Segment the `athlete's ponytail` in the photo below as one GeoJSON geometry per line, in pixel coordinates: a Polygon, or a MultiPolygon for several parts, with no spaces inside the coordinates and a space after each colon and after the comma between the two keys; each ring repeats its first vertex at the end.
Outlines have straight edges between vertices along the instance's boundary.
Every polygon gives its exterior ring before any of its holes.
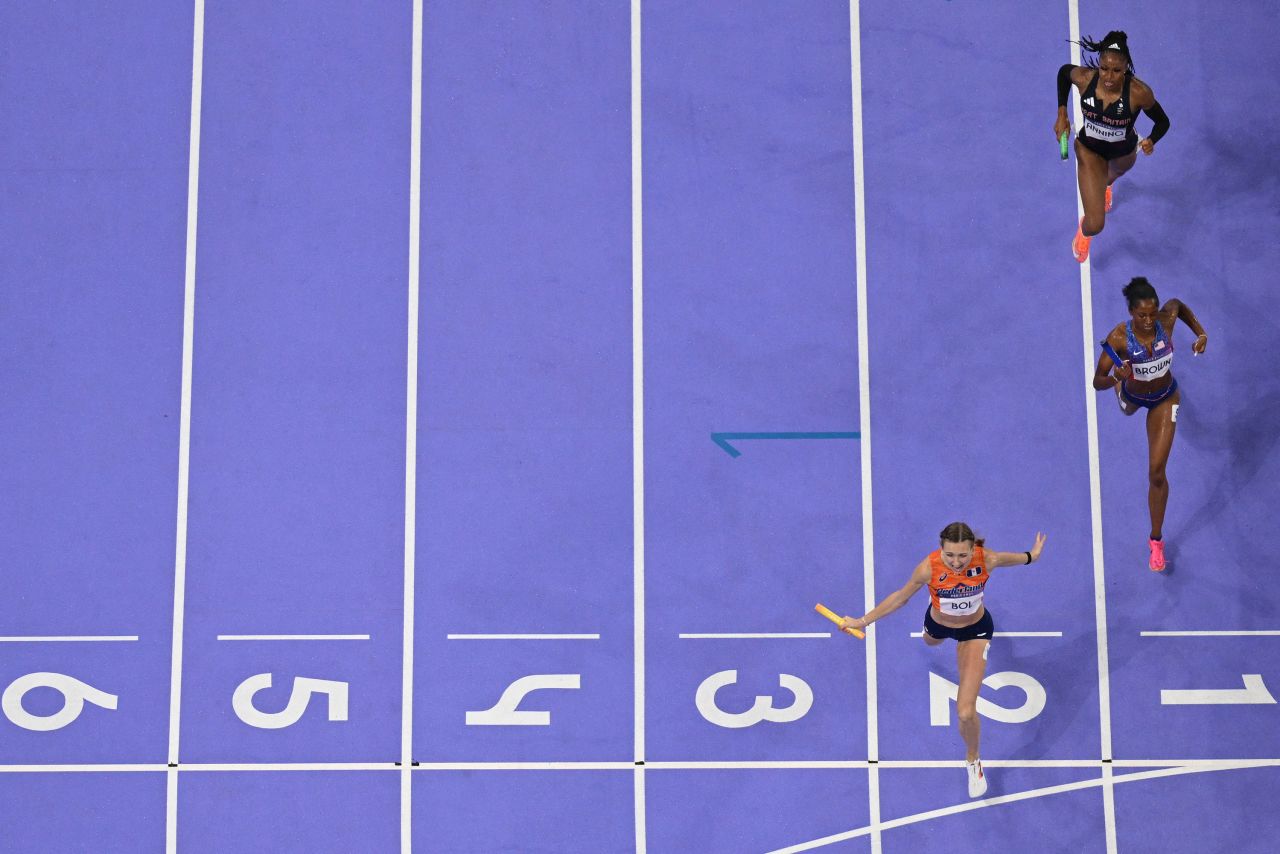
{"type": "Polygon", "coordinates": [[[982,547],[985,541],[981,538],[977,538],[972,530],[966,523],[957,521],[946,526],[939,534],[941,543],[952,542],[956,543],[973,542],[976,547],[982,547]]]}
{"type": "Polygon", "coordinates": [[[1159,299],[1156,291],[1149,281],[1144,277],[1135,277],[1123,288],[1122,292],[1127,301],[1128,307],[1131,311],[1139,301],[1152,300],[1159,306],[1159,299]]]}
{"type": "Polygon", "coordinates": [[[1135,69],[1127,43],[1127,34],[1123,31],[1110,31],[1101,39],[1096,41],[1089,37],[1083,38],[1076,42],[1083,51],[1095,55],[1085,58],[1085,66],[1093,68],[1098,67],[1098,57],[1103,51],[1113,50],[1121,54],[1125,61],[1127,72],[1132,75],[1135,69]]]}

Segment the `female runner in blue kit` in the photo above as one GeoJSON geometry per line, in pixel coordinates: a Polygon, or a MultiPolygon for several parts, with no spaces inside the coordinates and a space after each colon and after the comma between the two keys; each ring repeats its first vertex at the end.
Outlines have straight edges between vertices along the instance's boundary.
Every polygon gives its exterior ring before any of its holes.
{"type": "Polygon", "coordinates": [[[1151,523],[1149,569],[1162,572],[1166,567],[1162,529],[1169,489],[1165,471],[1175,432],[1180,396],[1177,382],[1171,372],[1173,357],[1173,333],[1176,322],[1181,319],[1197,336],[1191,350],[1196,356],[1204,353],[1208,339],[1201,324],[1189,307],[1178,299],[1171,299],[1161,307],[1156,290],[1144,277],[1133,278],[1123,290],[1132,319],[1115,327],[1103,342],[1093,381],[1095,390],[1114,389],[1124,415],[1133,415],[1140,407],[1147,410],[1146,423],[1149,451],[1149,476],[1148,503],[1151,523]]]}

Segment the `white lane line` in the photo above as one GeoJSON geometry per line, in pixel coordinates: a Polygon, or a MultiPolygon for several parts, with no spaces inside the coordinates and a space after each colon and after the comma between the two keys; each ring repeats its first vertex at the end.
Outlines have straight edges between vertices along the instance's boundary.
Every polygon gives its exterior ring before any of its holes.
{"type": "Polygon", "coordinates": [[[634,818],[635,838],[635,851],[639,854],[647,851],[647,825],[645,765],[633,765],[634,818]]]}
{"type": "Polygon", "coordinates": [[[547,762],[423,762],[413,766],[413,771],[484,771],[491,770],[510,771],[583,770],[632,771],[647,766],[638,766],[632,761],[596,761],[562,762],[548,761],[547,762]]]}
{"type": "Polygon", "coordinates": [[[333,641],[370,640],[371,636],[367,634],[282,634],[278,635],[217,635],[216,639],[220,641],[333,641]]]}
{"type": "Polygon", "coordinates": [[[446,634],[446,640],[600,640],[601,634],[582,634],[446,634]]]}
{"type": "Polygon", "coordinates": [[[118,764],[52,764],[48,765],[32,764],[0,765],[0,773],[100,773],[104,772],[119,773],[145,772],[164,773],[172,771],[166,763],[120,763],[118,764]]]}
{"type": "MultiPolygon", "coordinates": [[[[167,761],[169,766],[177,765],[179,752],[182,664],[184,628],[189,492],[189,476],[198,219],[199,164],[201,129],[204,22],[204,0],[193,0],[193,27],[192,74],[189,125],[189,149],[185,254],[182,351],[180,400],[179,447],[175,529],[174,591],[171,644],[171,663],[167,761]]],[[[177,851],[178,789],[176,772],[171,769],[167,775],[166,794],[166,853],[173,854],[177,851]]]]}
{"type": "Polygon", "coordinates": [[[842,769],[865,770],[871,763],[864,760],[785,760],[693,761],[668,760],[647,762],[646,767],[656,770],[741,770],[764,769],[799,770],[838,770],[842,769]]]}
{"type": "Polygon", "coordinates": [[[313,771],[397,771],[401,768],[397,763],[385,762],[311,762],[307,763],[185,763],[179,769],[184,772],[257,772],[261,771],[286,772],[313,771]]]}
{"type": "Polygon", "coordinates": [[[1242,768],[1280,766],[1280,758],[1256,758],[1254,759],[1178,759],[1158,760],[1116,759],[1111,764],[1115,767],[1166,767],[1179,766],[1216,768],[1226,762],[1242,768]]]}
{"type": "MultiPolygon", "coordinates": [[[[176,770],[165,764],[154,763],[114,764],[0,765],[0,773],[114,773],[139,772],[168,773],[171,777],[184,772],[297,772],[320,771],[387,771],[404,772],[401,763],[385,762],[329,762],[269,763],[183,763],[176,770]]],[[[409,770],[440,771],[537,770],[594,770],[629,771],[638,767],[631,761],[611,762],[457,762],[425,763],[413,767],[409,770]]]]}
{"type": "MultiPolygon", "coordinates": [[[[645,667],[645,547],[644,388],[643,282],[642,57],[641,0],[630,0],[630,100],[632,321],[632,435],[633,494],[633,759],[637,764],[645,760],[645,701],[646,678],[645,667]]],[[[638,770],[633,776],[634,800],[635,849],[640,854],[646,852],[646,815],[643,766],[637,766],[638,770]]]]}
{"type": "Polygon", "coordinates": [[[973,801],[881,822],[879,826],[871,825],[774,850],[767,854],[790,854],[814,849],[883,831],[969,811],[1095,787],[1110,788],[1116,784],[1142,781],[1180,775],[1218,771],[1237,770],[1254,766],[1229,761],[1210,766],[1169,768],[1160,770],[1138,772],[1111,777],[1109,767],[1104,765],[1102,777],[973,801]]]}
{"type": "Polygon", "coordinates": [[[680,633],[678,638],[685,639],[783,639],[806,638],[830,638],[834,635],[829,632],[797,632],[793,633],[680,633]]]}
{"type": "Polygon", "coordinates": [[[402,703],[400,761],[400,847],[402,854],[410,854],[412,847],[412,779],[411,775],[413,723],[413,677],[416,581],[416,495],[420,265],[422,78],[423,0],[414,0],[412,17],[410,135],[410,154],[407,313],[405,444],[404,566],[402,646],[402,703]]]}
{"type": "MultiPolygon", "coordinates": [[[[176,770],[163,763],[29,764],[0,765],[0,773],[101,773],[166,772],[341,771],[402,771],[402,765],[392,762],[306,762],[300,763],[183,763],[176,770]]],[[[866,770],[870,764],[864,760],[796,760],[748,761],[658,761],[645,763],[645,769],[663,771],[696,770],[866,770]]],[[[632,761],[531,762],[425,762],[412,766],[413,771],[466,771],[517,770],[628,771],[638,767],[632,761]]],[[[1116,768],[1193,768],[1217,770],[1228,764],[1238,769],[1280,767],[1280,758],[1251,759],[1190,759],[1116,760],[1109,764],[1116,768]]],[[[1097,760],[984,760],[984,765],[995,768],[1100,768],[1108,764],[1097,760]]],[[[881,768],[910,769],[961,768],[962,760],[883,760],[878,763],[881,768]]]]}
{"type": "MultiPolygon", "coordinates": [[[[1052,768],[1097,768],[1105,764],[1101,760],[1095,759],[1069,760],[1026,760],[1012,759],[1004,760],[983,758],[983,765],[989,767],[1052,768]]],[[[964,760],[883,760],[879,763],[883,767],[899,769],[926,768],[961,768],[966,764],[964,760]]],[[[1162,764],[1173,766],[1177,763],[1174,759],[1162,764]]]]}
{"type": "Polygon", "coordinates": [[[1245,637],[1280,636],[1280,630],[1223,630],[1219,631],[1209,630],[1190,630],[1186,631],[1141,631],[1139,636],[1146,637],[1245,637]]]}
{"type": "MultiPolygon", "coordinates": [[[[732,761],[674,761],[649,761],[645,767],[658,770],[747,770],[751,769],[814,770],[865,769],[872,764],[864,760],[754,760],[732,761]]],[[[1104,764],[1101,760],[990,760],[983,758],[984,765],[990,767],[1043,768],[1098,768],[1104,764]]],[[[881,768],[906,769],[962,768],[965,764],[963,760],[881,760],[877,763],[881,768]]],[[[1141,767],[1164,767],[1192,763],[1192,761],[1161,760],[1145,762],[1141,767]]],[[[1280,763],[1275,760],[1257,760],[1263,764],[1280,763]]],[[[1235,760],[1206,760],[1214,764],[1235,760]]]]}
{"type": "MultiPolygon", "coordinates": [[[[1088,259],[1080,265],[1080,295],[1082,324],[1084,379],[1083,388],[1085,396],[1094,590],[1101,757],[1109,761],[1112,757],[1112,745],[1104,554],[1103,545],[1099,445],[1097,429],[1096,394],[1092,387],[1096,343],[1092,320],[1091,265],[1088,259]]],[[[1114,800],[1114,792],[1110,777],[1105,776],[1102,785],[1107,854],[1117,854],[1114,800]]],[[[1078,0],[1068,0],[1071,63],[1081,65],[1079,10],[1078,0]]],[[[1077,92],[1073,109],[1074,127],[1082,127],[1082,115],[1077,92]]],[[[1083,217],[1083,202],[1077,191],[1077,218],[1083,217]]]]}
{"type": "Polygon", "coordinates": [[[105,636],[0,636],[0,643],[35,643],[58,642],[118,642],[139,641],[139,636],[105,636]]]}
{"type": "MultiPolygon", "coordinates": [[[[849,0],[852,143],[855,220],[855,241],[860,452],[864,610],[869,611],[876,605],[875,588],[872,500],[872,434],[871,429],[866,234],[865,182],[863,147],[862,92],[860,46],[860,0],[849,0]]],[[[875,630],[866,632],[865,643],[867,713],[867,751],[869,760],[878,760],[878,703],[875,630]]],[[[880,815],[878,775],[874,766],[868,769],[869,814],[873,824],[878,824],[880,815]]],[[[872,854],[881,852],[879,831],[871,839],[872,854]]]]}
{"type": "MultiPolygon", "coordinates": [[[[1062,637],[1064,633],[1060,632],[1045,631],[1047,632],[994,632],[992,637],[1062,637]]],[[[923,632],[913,632],[909,635],[914,638],[922,638],[923,632]]]]}
{"type": "Polygon", "coordinates": [[[152,763],[28,765],[0,765],[0,773],[128,773],[139,772],[166,773],[171,781],[181,772],[238,772],[285,771],[400,771],[400,766],[393,762],[367,763],[317,763],[184,763],[175,769],[166,764],[152,763]]]}

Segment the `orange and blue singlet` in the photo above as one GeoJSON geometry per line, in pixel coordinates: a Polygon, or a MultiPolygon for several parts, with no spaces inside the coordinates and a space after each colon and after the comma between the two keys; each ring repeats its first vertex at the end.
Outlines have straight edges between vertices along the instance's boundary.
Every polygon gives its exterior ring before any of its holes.
{"type": "Polygon", "coordinates": [[[964,570],[953,570],[942,561],[940,549],[929,554],[930,579],[928,585],[933,608],[943,615],[954,617],[972,616],[978,613],[982,608],[985,585],[990,577],[985,561],[985,553],[983,547],[975,546],[971,561],[964,570]]]}

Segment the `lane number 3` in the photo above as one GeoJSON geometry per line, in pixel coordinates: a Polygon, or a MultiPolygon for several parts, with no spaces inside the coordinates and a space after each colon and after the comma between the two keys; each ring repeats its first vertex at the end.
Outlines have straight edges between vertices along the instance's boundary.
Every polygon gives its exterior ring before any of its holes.
{"type": "Polygon", "coordinates": [[[695,697],[696,706],[704,718],[711,723],[726,728],[745,728],[765,721],[779,723],[793,722],[803,717],[811,709],[814,699],[812,689],[804,680],[789,674],[779,674],[779,685],[791,693],[794,699],[788,706],[777,708],[773,706],[774,698],[768,695],[757,695],[750,709],[735,713],[725,711],[717,705],[715,697],[720,689],[737,682],[738,674],[737,670],[724,670],[710,675],[699,685],[695,697]]]}

